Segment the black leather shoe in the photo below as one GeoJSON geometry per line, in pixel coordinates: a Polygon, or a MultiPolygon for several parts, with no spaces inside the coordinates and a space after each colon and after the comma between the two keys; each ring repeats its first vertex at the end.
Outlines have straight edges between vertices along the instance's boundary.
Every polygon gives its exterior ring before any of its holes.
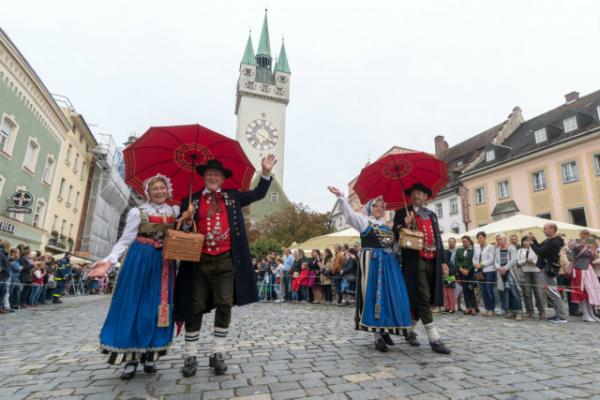
{"type": "Polygon", "coordinates": [[[156,367],[155,362],[146,362],[144,363],[144,367],[143,369],[145,373],[152,374],[157,372],[157,368],[156,367]]]}
{"type": "Polygon", "coordinates": [[[382,338],[378,338],[375,342],[375,349],[381,352],[388,352],[389,350],[388,346],[386,344],[384,339],[382,338]]]}
{"type": "Polygon", "coordinates": [[[215,353],[210,355],[209,362],[209,367],[213,368],[215,372],[217,375],[221,375],[227,371],[227,366],[225,363],[222,353],[215,353]]]}
{"type": "Polygon", "coordinates": [[[434,342],[430,342],[430,345],[433,351],[437,353],[444,354],[451,354],[451,350],[448,348],[446,346],[441,340],[438,340],[434,342]]]}
{"type": "Polygon", "coordinates": [[[138,361],[130,361],[128,362],[127,362],[123,369],[123,371],[121,374],[121,379],[124,380],[128,380],[132,379],[135,375],[137,369],[138,363],[138,361]]]}
{"type": "Polygon", "coordinates": [[[421,346],[420,345],[420,343],[417,337],[417,334],[413,331],[409,331],[406,336],[406,340],[409,345],[415,347],[421,346]]]}
{"type": "Polygon", "coordinates": [[[387,346],[395,346],[395,344],[390,336],[390,334],[388,333],[382,333],[382,335],[381,335],[384,340],[384,341],[387,346]]]}
{"type": "Polygon", "coordinates": [[[195,375],[196,374],[197,366],[197,362],[196,357],[187,357],[184,362],[184,365],[182,369],[182,373],[184,377],[191,377],[195,375]]]}

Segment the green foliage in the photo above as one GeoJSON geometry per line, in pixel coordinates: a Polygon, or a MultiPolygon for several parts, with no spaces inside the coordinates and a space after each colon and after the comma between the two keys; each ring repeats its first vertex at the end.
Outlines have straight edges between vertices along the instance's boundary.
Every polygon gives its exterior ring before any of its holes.
{"type": "Polygon", "coordinates": [[[272,252],[281,255],[282,253],[282,245],[277,241],[273,239],[263,238],[259,238],[253,242],[250,246],[251,249],[251,253],[255,256],[259,258],[264,258],[268,254],[272,252]]]}
{"type": "Polygon", "coordinates": [[[327,213],[320,213],[312,211],[307,205],[291,203],[275,213],[268,216],[259,224],[260,238],[275,240],[288,248],[294,242],[302,242],[312,237],[326,234],[330,232],[331,228],[329,222],[329,217],[327,213]]]}

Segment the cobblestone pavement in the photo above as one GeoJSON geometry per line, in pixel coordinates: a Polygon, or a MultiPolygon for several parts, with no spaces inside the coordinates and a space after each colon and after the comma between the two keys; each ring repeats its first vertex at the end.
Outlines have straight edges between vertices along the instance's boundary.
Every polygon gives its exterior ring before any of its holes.
{"type": "Polygon", "coordinates": [[[183,378],[180,373],[183,337],[176,338],[171,352],[159,362],[159,372],[155,375],[138,374],[132,381],[124,382],[119,379],[118,369],[105,363],[104,356],[97,352],[97,337],[110,301],[108,296],[67,297],[64,305],[43,307],[0,316],[0,399],[38,399],[49,398],[94,400],[99,399],[206,399],[229,398],[261,400],[268,399],[320,398],[329,399],[454,399],[471,398],[504,399],[600,398],[600,325],[573,320],[564,326],[537,321],[516,322],[503,319],[460,316],[441,316],[437,318],[441,333],[454,352],[449,356],[433,354],[425,342],[422,326],[417,329],[423,345],[415,349],[403,343],[385,354],[374,351],[370,334],[352,331],[352,311],[349,307],[285,304],[255,304],[234,310],[234,325],[230,331],[229,372],[216,378],[207,367],[207,353],[210,348],[209,332],[203,327],[201,342],[203,352],[198,373],[194,378],[183,378]]]}

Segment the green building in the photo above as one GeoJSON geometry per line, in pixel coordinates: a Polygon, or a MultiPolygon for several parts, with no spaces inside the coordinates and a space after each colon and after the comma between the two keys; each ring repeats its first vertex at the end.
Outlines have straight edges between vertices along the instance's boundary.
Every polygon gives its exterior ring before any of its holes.
{"type": "Polygon", "coordinates": [[[33,69],[4,31],[0,30],[0,239],[10,241],[13,246],[23,243],[35,250],[41,250],[47,233],[44,228],[51,191],[62,142],[70,125],[49,92],[33,69]]]}

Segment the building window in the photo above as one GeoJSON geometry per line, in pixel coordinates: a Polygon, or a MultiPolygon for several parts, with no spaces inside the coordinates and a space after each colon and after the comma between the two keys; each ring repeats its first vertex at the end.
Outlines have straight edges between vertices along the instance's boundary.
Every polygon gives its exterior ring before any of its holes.
{"type": "Polygon", "coordinates": [[[575,115],[564,120],[563,121],[564,133],[568,133],[577,129],[577,120],[575,115]]]}
{"type": "Polygon", "coordinates": [[[70,185],[68,191],[66,202],[65,206],[70,207],[71,205],[71,201],[73,190],[73,185],[70,185]]]}
{"type": "Polygon", "coordinates": [[[498,195],[500,199],[504,199],[510,197],[509,185],[508,181],[502,181],[498,183],[498,195]]]}
{"type": "Polygon", "coordinates": [[[80,178],[83,179],[84,177],[84,171],[86,168],[86,162],[84,162],[83,161],[82,166],[80,173],[80,178]]]}
{"type": "Polygon", "coordinates": [[[487,162],[494,161],[495,159],[495,151],[493,150],[487,150],[485,154],[485,158],[487,162]]]}
{"type": "Polygon", "coordinates": [[[576,161],[573,161],[562,164],[561,167],[564,184],[574,182],[579,180],[579,177],[577,165],[576,161]]]}
{"type": "Polygon", "coordinates": [[[463,165],[463,160],[458,160],[456,165],[458,166],[456,167],[459,167],[463,165]]]}
{"type": "Polygon", "coordinates": [[[52,230],[51,234],[53,235],[52,231],[53,232],[57,231],[58,221],[58,215],[54,215],[52,226],[51,230],[52,230]]]}
{"type": "Polygon", "coordinates": [[[536,191],[541,191],[546,189],[547,185],[546,179],[545,177],[545,173],[543,170],[535,172],[532,174],[533,184],[533,190],[536,191]]]}
{"type": "Polygon", "coordinates": [[[25,156],[23,163],[23,167],[32,173],[35,173],[35,169],[40,149],[40,147],[37,140],[30,138],[28,144],[26,151],[25,156]]]}
{"type": "Polygon", "coordinates": [[[443,216],[443,204],[441,203],[437,203],[436,206],[436,213],[439,218],[442,218],[443,216]]]}
{"type": "Polygon", "coordinates": [[[48,156],[46,162],[42,178],[42,181],[49,185],[51,184],[53,177],[55,169],[55,164],[56,164],[54,159],[52,156],[48,156]]]}
{"type": "Polygon", "coordinates": [[[599,120],[600,118],[600,106],[597,106],[597,113],[599,120]]]}
{"type": "Polygon", "coordinates": [[[68,236],[70,238],[72,238],[73,228],[74,228],[74,224],[70,224],[68,236]]]}
{"type": "Polygon", "coordinates": [[[73,205],[76,210],[79,203],[80,193],[81,192],[77,191],[74,203],[73,204],[73,205]]]}
{"type": "Polygon", "coordinates": [[[65,162],[68,165],[70,165],[70,161],[72,150],[73,150],[73,146],[70,144],[69,143],[66,155],[65,162]]]}
{"type": "Polygon", "coordinates": [[[572,209],[569,209],[570,220],[573,224],[581,226],[587,226],[587,222],[584,208],[576,208],[572,209]]]}
{"type": "Polygon", "coordinates": [[[65,178],[61,178],[61,183],[60,183],[58,196],[59,200],[62,200],[64,195],[64,190],[66,182],[66,180],[65,178]]]}
{"type": "Polygon", "coordinates": [[[485,189],[484,187],[480,187],[475,189],[475,200],[476,204],[484,204],[486,201],[485,193],[485,189]]]}
{"type": "Polygon", "coordinates": [[[535,140],[536,144],[538,144],[547,141],[547,135],[546,128],[542,128],[540,129],[539,129],[534,132],[535,140]]]}
{"type": "Polygon", "coordinates": [[[593,157],[593,162],[595,173],[596,175],[600,176],[600,154],[595,154],[593,157]]]}
{"type": "Polygon", "coordinates": [[[44,224],[46,208],[46,203],[42,200],[38,200],[37,203],[35,212],[33,220],[33,226],[40,227],[42,227],[44,224]]]}
{"type": "Polygon", "coordinates": [[[450,199],[450,215],[455,215],[459,213],[458,206],[458,200],[457,198],[454,198],[450,199]]]}
{"type": "Polygon", "coordinates": [[[277,203],[279,199],[279,193],[277,192],[272,192],[271,195],[271,202],[273,203],[277,203]]]}
{"type": "Polygon", "coordinates": [[[66,226],[66,221],[67,220],[63,219],[61,225],[60,234],[61,236],[65,234],[64,233],[66,226]]]}
{"type": "Polygon", "coordinates": [[[16,134],[16,126],[11,120],[4,116],[0,124],[0,150],[8,154],[12,154],[12,144],[14,143],[14,139],[16,134]]]}
{"type": "Polygon", "coordinates": [[[543,214],[538,214],[537,217],[540,218],[551,220],[551,213],[541,213],[543,214]]]}
{"type": "Polygon", "coordinates": [[[79,169],[79,166],[80,156],[78,152],[75,157],[74,166],[74,172],[77,173],[79,169]]]}
{"type": "Polygon", "coordinates": [[[6,180],[3,176],[0,175],[0,197],[2,194],[3,190],[6,180]]]}

